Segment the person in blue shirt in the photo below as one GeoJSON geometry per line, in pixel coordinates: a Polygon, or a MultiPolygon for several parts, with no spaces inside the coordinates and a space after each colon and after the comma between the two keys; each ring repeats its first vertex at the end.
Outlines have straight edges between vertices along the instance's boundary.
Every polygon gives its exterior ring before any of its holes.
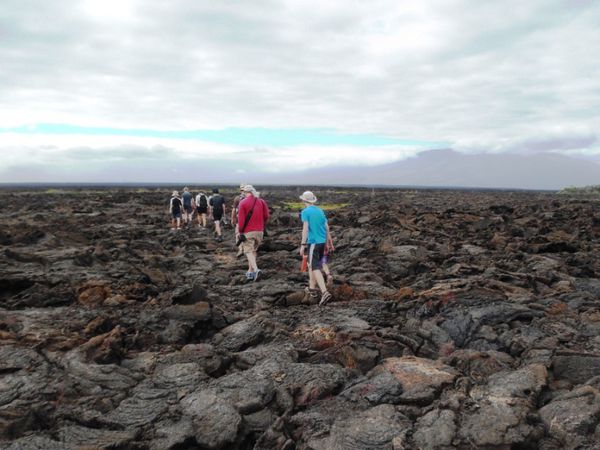
{"type": "Polygon", "coordinates": [[[317,198],[311,191],[306,191],[300,197],[305,206],[301,213],[301,219],[303,223],[302,236],[300,251],[302,257],[307,256],[309,279],[309,286],[307,290],[311,297],[318,298],[320,289],[321,298],[319,302],[320,306],[325,305],[332,297],[331,293],[327,290],[327,286],[321,270],[323,269],[323,258],[327,248],[333,248],[332,240],[326,216],[322,209],[316,206],[317,198]]]}

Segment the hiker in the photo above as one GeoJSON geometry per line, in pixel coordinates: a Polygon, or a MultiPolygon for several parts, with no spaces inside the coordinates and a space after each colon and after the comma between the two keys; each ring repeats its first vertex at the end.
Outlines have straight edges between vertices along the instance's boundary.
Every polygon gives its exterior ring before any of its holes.
{"type": "Polygon", "coordinates": [[[183,204],[179,197],[179,193],[175,190],[172,194],[172,198],[170,200],[170,204],[169,211],[171,215],[172,220],[172,224],[171,229],[174,230],[179,230],[181,227],[181,220],[183,204]]]}
{"type": "Polygon", "coordinates": [[[267,203],[262,199],[260,199],[258,194],[252,185],[247,185],[242,189],[245,197],[239,204],[238,219],[238,225],[236,228],[236,239],[242,253],[245,254],[248,261],[248,270],[246,274],[246,280],[255,282],[259,279],[261,272],[257,264],[257,251],[262,241],[264,233],[265,225],[269,218],[269,211],[267,203]]]}
{"type": "Polygon", "coordinates": [[[208,202],[208,198],[204,192],[199,192],[195,198],[196,214],[198,225],[203,228],[206,228],[207,224],[208,202]]]}
{"type": "Polygon", "coordinates": [[[240,190],[240,194],[234,197],[231,214],[231,224],[234,228],[237,224],[237,217],[239,209],[239,204],[245,197],[243,190],[246,185],[247,184],[243,183],[239,186],[240,190]]]}
{"type": "Polygon", "coordinates": [[[191,224],[192,219],[193,207],[193,195],[189,191],[189,187],[184,187],[182,196],[183,206],[183,221],[184,225],[191,224]]]}
{"type": "Polygon", "coordinates": [[[302,236],[300,250],[300,254],[303,258],[307,252],[307,256],[309,279],[309,285],[306,289],[307,293],[314,299],[321,295],[319,306],[325,305],[332,297],[331,293],[327,290],[327,286],[322,273],[324,258],[326,250],[333,249],[333,244],[326,216],[322,209],[315,206],[318,198],[310,191],[306,191],[299,197],[303,202],[305,206],[301,213],[301,219],[303,223],[302,236]]]}
{"type": "Polygon", "coordinates": [[[212,191],[214,194],[209,197],[208,203],[210,208],[210,214],[214,221],[216,238],[218,242],[222,242],[223,238],[222,237],[221,221],[226,211],[225,201],[223,197],[219,192],[218,188],[214,188],[212,191]]]}

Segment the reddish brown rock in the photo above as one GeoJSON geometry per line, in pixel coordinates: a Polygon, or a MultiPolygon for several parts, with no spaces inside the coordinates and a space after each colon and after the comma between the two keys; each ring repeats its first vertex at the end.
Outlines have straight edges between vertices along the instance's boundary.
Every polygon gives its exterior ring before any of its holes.
{"type": "Polygon", "coordinates": [[[389,372],[401,383],[403,390],[402,399],[409,402],[428,402],[432,400],[437,392],[444,386],[453,382],[458,374],[452,367],[446,365],[441,362],[412,356],[397,358],[389,358],[384,361],[382,365],[389,372]]]}
{"type": "Polygon", "coordinates": [[[114,329],[107,333],[96,336],[92,338],[80,347],[87,360],[102,364],[106,364],[120,361],[124,354],[124,350],[123,346],[124,342],[124,331],[118,324],[114,329]]]}
{"type": "Polygon", "coordinates": [[[77,300],[77,302],[86,306],[99,306],[110,296],[112,292],[110,288],[105,284],[101,282],[89,282],[80,288],[77,300]]]}

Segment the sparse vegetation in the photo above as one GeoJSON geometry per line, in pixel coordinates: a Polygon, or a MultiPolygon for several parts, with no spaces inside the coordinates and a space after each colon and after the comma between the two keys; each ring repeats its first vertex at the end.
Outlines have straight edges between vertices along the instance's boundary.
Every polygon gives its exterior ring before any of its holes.
{"type": "Polygon", "coordinates": [[[106,192],[106,190],[100,189],[79,189],[57,188],[49,188],[42,192],[46,194],[55,195],[82,195],[97,194],[101,194],[106,192]]]}
{"type": "MultiPolygon", "coordinates": [[[[327,203],[323,204],[317,204],[320,208],[326,211],[333,211],[342,209],[350,205],[350,203],[332,203],[328,204],[327,203]]],[[[300,202],[283,202],[283,210],[300,210],[304,208],[304,203],[300,202]]]]}
{"type": "Polygon", "coordinates": [[[591,185],[593,186],[577,187],[572,186],[561,189],[558,194],[567,195],[583,195],[596,196],[600,195],[600,185],[591,185]]]}

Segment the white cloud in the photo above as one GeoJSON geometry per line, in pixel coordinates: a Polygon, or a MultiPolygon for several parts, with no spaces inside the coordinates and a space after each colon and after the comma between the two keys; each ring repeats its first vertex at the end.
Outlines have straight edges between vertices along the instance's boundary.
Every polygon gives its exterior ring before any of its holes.
{"type": "Polygon", "coordinates": [[[94,145],[89,145],[90,135],[24,135],[16,134],[7,136],[12,145],[0,144],[0,154],[5,155],[0,162],[0,182],[46,181],[47,171],[69,172],[69,181],[83,181],[82,174],[102,169],[114,174],[129,168],[134,180],[142,180],[147,166],[155,168],[154,174],[160,173],[160,167],[169,168],[175,166],[180,171],[191,174],[193,167],[205,165],[210,168],[218,168],[217,177],[232,173],[277,173],[335,166],[369,166],[393,162],[417,154],[422,146],[381,146],[366,149],[347,145],[302,145],[282,147],[252,147],[218,144],[194,140],[112,136],[93,136],[94,145]],[[33,169],[25,174],[17,169],[30,165],[33,169]],[[39,174],[37,168],[44,168],[39,174]]]}

